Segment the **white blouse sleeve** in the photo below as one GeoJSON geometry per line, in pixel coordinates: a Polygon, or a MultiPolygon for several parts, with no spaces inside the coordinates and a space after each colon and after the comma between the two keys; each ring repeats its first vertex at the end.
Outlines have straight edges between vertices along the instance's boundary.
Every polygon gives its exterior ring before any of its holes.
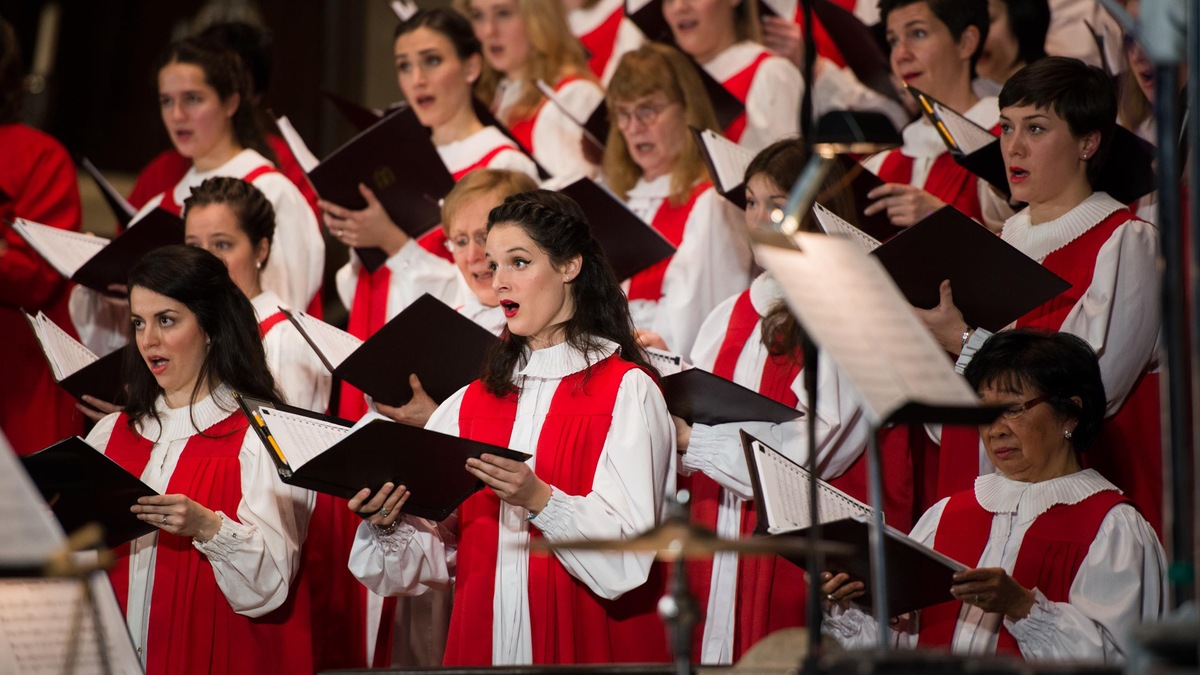
{"type": "Polygon", "coordinates": [[[263,340],[269,368],[274,375],[279,389],[288,404],[317,412],[323,412],[327,408],[331,387],[332,375],[296,328],[289,322],[285,321],[274,327],[263,340]]]}
{"type": "Polygon", "coordinates": [[[1016,639],[1023,655],[1028,660],[1086,661],[1121,662],[1128,651],[1127,640],[1131,629],[1138,624],[1159,619],[1167,608],[1166,568],[1165,555],[1152,529],[1133,507],[1127,504],[1117,506],[1105,518],[1077,574],[1069,592],[1069,602],[1051,602],[1035,589],[1037,601],[1026,618],[1015,622],[1005,619],[1004,623],[1016,639]]]}
{"type": "Polygon", "coordinates": [[[537,166],[532,159],[519,150],[514,148],[496,155],[488,165],[489,169],[507,170],[522,173],[537,181],[539,177],[537,166]]]}
{"type": "MultiPolygon", "coordinates": [[[[381,535],[365,521],[359,525],[348,561],[349,570],[370,590],[380,596],[401,595],[420,595],[430,588],[447,589],[454,581],[457,542],[455,537],[456,515],[441,524],[419,518],[402,516],[397,528],[391,535],[381,535]]],[[[426,425],[427,429],[457,436],[459,413],[466,386],[440,405],[426,425]]]]}
{"type": "Polygon", "coordinates": [[[1158,299],[1157,232],[1152,225],[1137,220],[1121,225],[1099,251],[1091,284],[1082,298],[1069,312],[1060,330],[1082,337],[1096,350],[1108,401],[1108,413],[1112,414],[1122,405],[1139,377],[1155,360],[1158,349],[1161,316],[1158,299]]]}
{"type": "MultiPolygon", "coordinates": [[[[665,498],[674,485],[674,426],[658,387],[646,372],[631,369],[623,378],[616,400],[610,429],[597,465],[591,492],[585,495],[569,495],[554,487],[549,504],[531,521],[550,542],[574,539],[630,539],[658,524],[665,498]]],[[[654,559],[654,554],[575,551],[556,551],[555,555],[567,570],[601,598],[614,599],[646,582],[654,559]]]]}
{"type": "Polygon", "coordinates": [[[751,255],[748,243],[741,229],[744,218],[737,208],[710,188],[697,198],[686,223],[682,242],[670,262],[664,275],[661,297],[651,330],[660,334],[672,352],[688,354],[704,319],[721,301],[748,288],[750,281],[751,255]]]}
{"type": "MultiPolygon", "coordinates": [[[[682,456],[681,466],[687,474],[696,469],[703,472],[723,487],[743,499],[753,499],[749,470],[742,449],[739,431],[743,430],[761,440],[802,466],[809,465],[808,419],[802,417],[786,423],[746,422],[710,426],[699,424],[693,425],[688,450],[682,456]]],[[[871,428],[864,418],[857,394],[830,359],[821,359],[818,366],[817,437],[817,458],[820,478],[828,480],[838,477],[851,467],[866,448],[871,428]]],[[[801,372],[791,385],[799,400],[798,408],[807,414],[811,414],[801,372]]]]}
{"type": "MultiPolygon", "coordinates": [[[[582,147],[583,129],[577,124],[557,105],[547,101],[541,106],[533,126],[532,139],[534,157],[551,176],[561,180],[569,180],[583,176],[596,177],[599,168],[584,157],[582,147]]],[[[556,93],[560,100],[577,119],[586,120],[604,99],[604,92],[596,83],[589,80],[576,80],[563,85],[556,93]]]]}
{"type": "Polygon", "coordinates": [[[276,228],[268,261],[262,272],[262,286],[277,293],[290,307],[307,308],[320,288],[324,273],[325,245],[320,226],[310,205],[286,176],[276,173],[267,173],[255,180],[254,185],[261,190],[275,208],[276,228]]]}
{"type": "Polygon", "coordinates": [[[748,92],[745,105],[746,117],[746,126],[738,145],[756,153],[779,139],[798,136],[799,130],[799,109],[804,87],[803,79],[798,69],[786,59],[774,56],[763,61],[757,70],[748,92]]]}

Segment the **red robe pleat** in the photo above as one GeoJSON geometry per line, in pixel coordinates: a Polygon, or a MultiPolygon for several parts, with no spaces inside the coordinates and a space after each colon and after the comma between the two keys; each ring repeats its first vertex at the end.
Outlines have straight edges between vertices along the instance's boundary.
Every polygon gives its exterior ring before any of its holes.
{"type": "MultiPolygon", "coordinates": [[[[191,539],[160,531],[157,536],[147,642],[143,647],[148,675],[179,673],[249,675],[266,672],[312,673],[311,651],[303,647],[311,642],[309,596],[293,586],[285,605],[262,617],[252,618],[234,612],[220,590],[208,559],[192,546],[191,539]]],[[[243,496],[239,454],[249,423],[240,413],[234,413],[188,440],[165,490],[166,494],[183,494],[210,509],[234,519],[243,496]]],[[[105,451],[107,456],[135,476],[142,475],[154,443],[131,430],[123,413],[116,423],[105,451]]],[[[130,546],[126,543],[116,549],[117,561],[109,574],[123,613],[126,609],[129,587],[130,546]]]]}
{"type": "MultiPolygon", "coordinates": [[[[585,584],[571,576],[553,555],[530,555],[528,584],[533,664],[569,664],[668,661],[664,626],[656,615],[656,604],[665,587],[662,567],[656,563],[646,583],[612,601],[595,596],[585,584]]],[[[596,468],[607,437],[618,390],[625,374],[636,366],[614,355],[562,380],[553,397],[537,443],[535,474],[568,495],[585,495],[591,491],[596,468]]],[[[446,666],[491,665],[493,621],[500,501],[489,488],[470,497],[460,508],[455,596],[445,659],[446,666]]],[[[517,408],[517,395],[494,397],[477,380],[466,390],[460,410],[460,434],[465,438],[505,446],[509,445],[517,408]]],[[[540,536],[533,528],[530,537],[540,536]]]]}

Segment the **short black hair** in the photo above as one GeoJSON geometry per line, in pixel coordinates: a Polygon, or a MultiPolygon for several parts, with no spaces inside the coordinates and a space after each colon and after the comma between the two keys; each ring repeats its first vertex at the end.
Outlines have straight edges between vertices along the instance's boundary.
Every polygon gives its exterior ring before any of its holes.
{"type": "Polygon", "coordinates": [[[966,29],[972,26],[978,28],[979,38],[977,48],[970,58],[971,76],[975,78],[975,67],[987,38],[990,25],[990,18],[987,0],[879,0],[879,6],[881,26],[886,30],[888,15],[893,11],[920,2],[927,4],[933,14],[946,25],[955,41],[959,40],[966,29]]]}
{"type": "Polygon", "coordinates": [[[1039,395],[1050,394],[1046,402],[1060,414],[1077,422],[1069,442],[1078,453],[1087,450],[1098,434],[1106,412],[1106,396],[1096,353],[1086,341],[1072,334],[1061,332],[1055,333],[1033,329],[1016,329],[995,334],[974,354],[964,373],[967,380],[977,392],[989,387],[1014,390],[1027,389],[1039,395]],[[1082,404],[1074,402],[1071,397],[1078,397],[1082,404]]]}
{"type": "Polygon", "coordinates": [[[1002,0],[1008,14],[1008,24],[1018,42],[1018,61],[1028,65],[1046,57],[1045,43],[1050,24],[1051,16],[1048,0],[1002,0]]]}
{"type": "Polygon", "coordinates": [[[1046,57],[1021,69],[1004,84],[998,99],[1000,109],[1016,106],[1028,106],[1051,111],[1067,122],[1072,134],[1077,138],[1093,132],[1099,132],[1101,136],[1096,152],[1088,159],[1088,175],[1093,184],[1106,159],[1116,125],[1117,103],[1116,91],[1110,78],[1103,70],[1070,57],[1046,57]]]}

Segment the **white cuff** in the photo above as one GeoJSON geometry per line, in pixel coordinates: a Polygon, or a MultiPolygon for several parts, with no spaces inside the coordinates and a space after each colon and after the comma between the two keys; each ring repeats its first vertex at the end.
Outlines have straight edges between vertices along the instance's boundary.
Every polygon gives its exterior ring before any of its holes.
{"type": "Polygon", "coordinates": [[[192,538],[192,545],[201,552],[211,561],[225,561],[241,547],[243,542],[249,539],[257,528],[251,525],[244,525],[228,517],[221,511],[215,512],[222,520],[219,530],[212,538],[205,542],[192,538]]]}
{"type": "Polygon", "coordinates": [[[551,486],[551,496],[544,508],[528,521],[536,526],[550,539],[565,538],[572,533],[571,524],[576,516],[572,498],[553,486],[551,486]]]}
{"type": "Polygon", "coordinates": [[[402,516],[395,523],[396,527],[391,532],[384,534],[381,528],[367,524],[373,539],[386,555],[392,555],[406,547],[416,532],[416,528],[408,521],[409,516],[402,516]]]}
{"type": "Polygon", "coordinates": [[[976,328],[963,347],[955,365],[955,369],[959,374],[963,374],[965,369],[972,359],[974,355],[993,334],[985,329],[981,328],[976,328]]]}
{"type": "Polygon", "coordinates": [[[721,448],[720,435],[713,432],[714,427],[697,423],[693,424],[689,439],[687,451],[681,455],[680,467],[685,475],[698,471],[711,476],[715,469],[713,460],[719,453],[721,448]]]}
{"type": "Polygon", "coordinates": [[[1062,613],[1057,603],[1052,602],[1038,589],[1034,587],[1035,602],[1026,617],[1014,622],[1005,616],[1003,624],[1019,643],[1023,653],[1031,649],[1035,651],[1048,648],[1051,644],[1050,636],[1056,633],[1062,625],[1062,613]]]}

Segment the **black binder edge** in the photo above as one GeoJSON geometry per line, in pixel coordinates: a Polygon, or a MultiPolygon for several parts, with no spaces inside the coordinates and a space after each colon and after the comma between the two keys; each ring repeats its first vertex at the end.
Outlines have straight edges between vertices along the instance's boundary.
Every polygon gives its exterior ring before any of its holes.
{"type": "Polygon", "coordinates": [[[764,492],[758,472],[758,462],[753,444],[757,442],[762,443],[759,439],[739,428],[739,435],[750,476],[756,519],[755,535],[764,536],[769,535],[770,524],[767,510],[765,505],[764,492]]]}

